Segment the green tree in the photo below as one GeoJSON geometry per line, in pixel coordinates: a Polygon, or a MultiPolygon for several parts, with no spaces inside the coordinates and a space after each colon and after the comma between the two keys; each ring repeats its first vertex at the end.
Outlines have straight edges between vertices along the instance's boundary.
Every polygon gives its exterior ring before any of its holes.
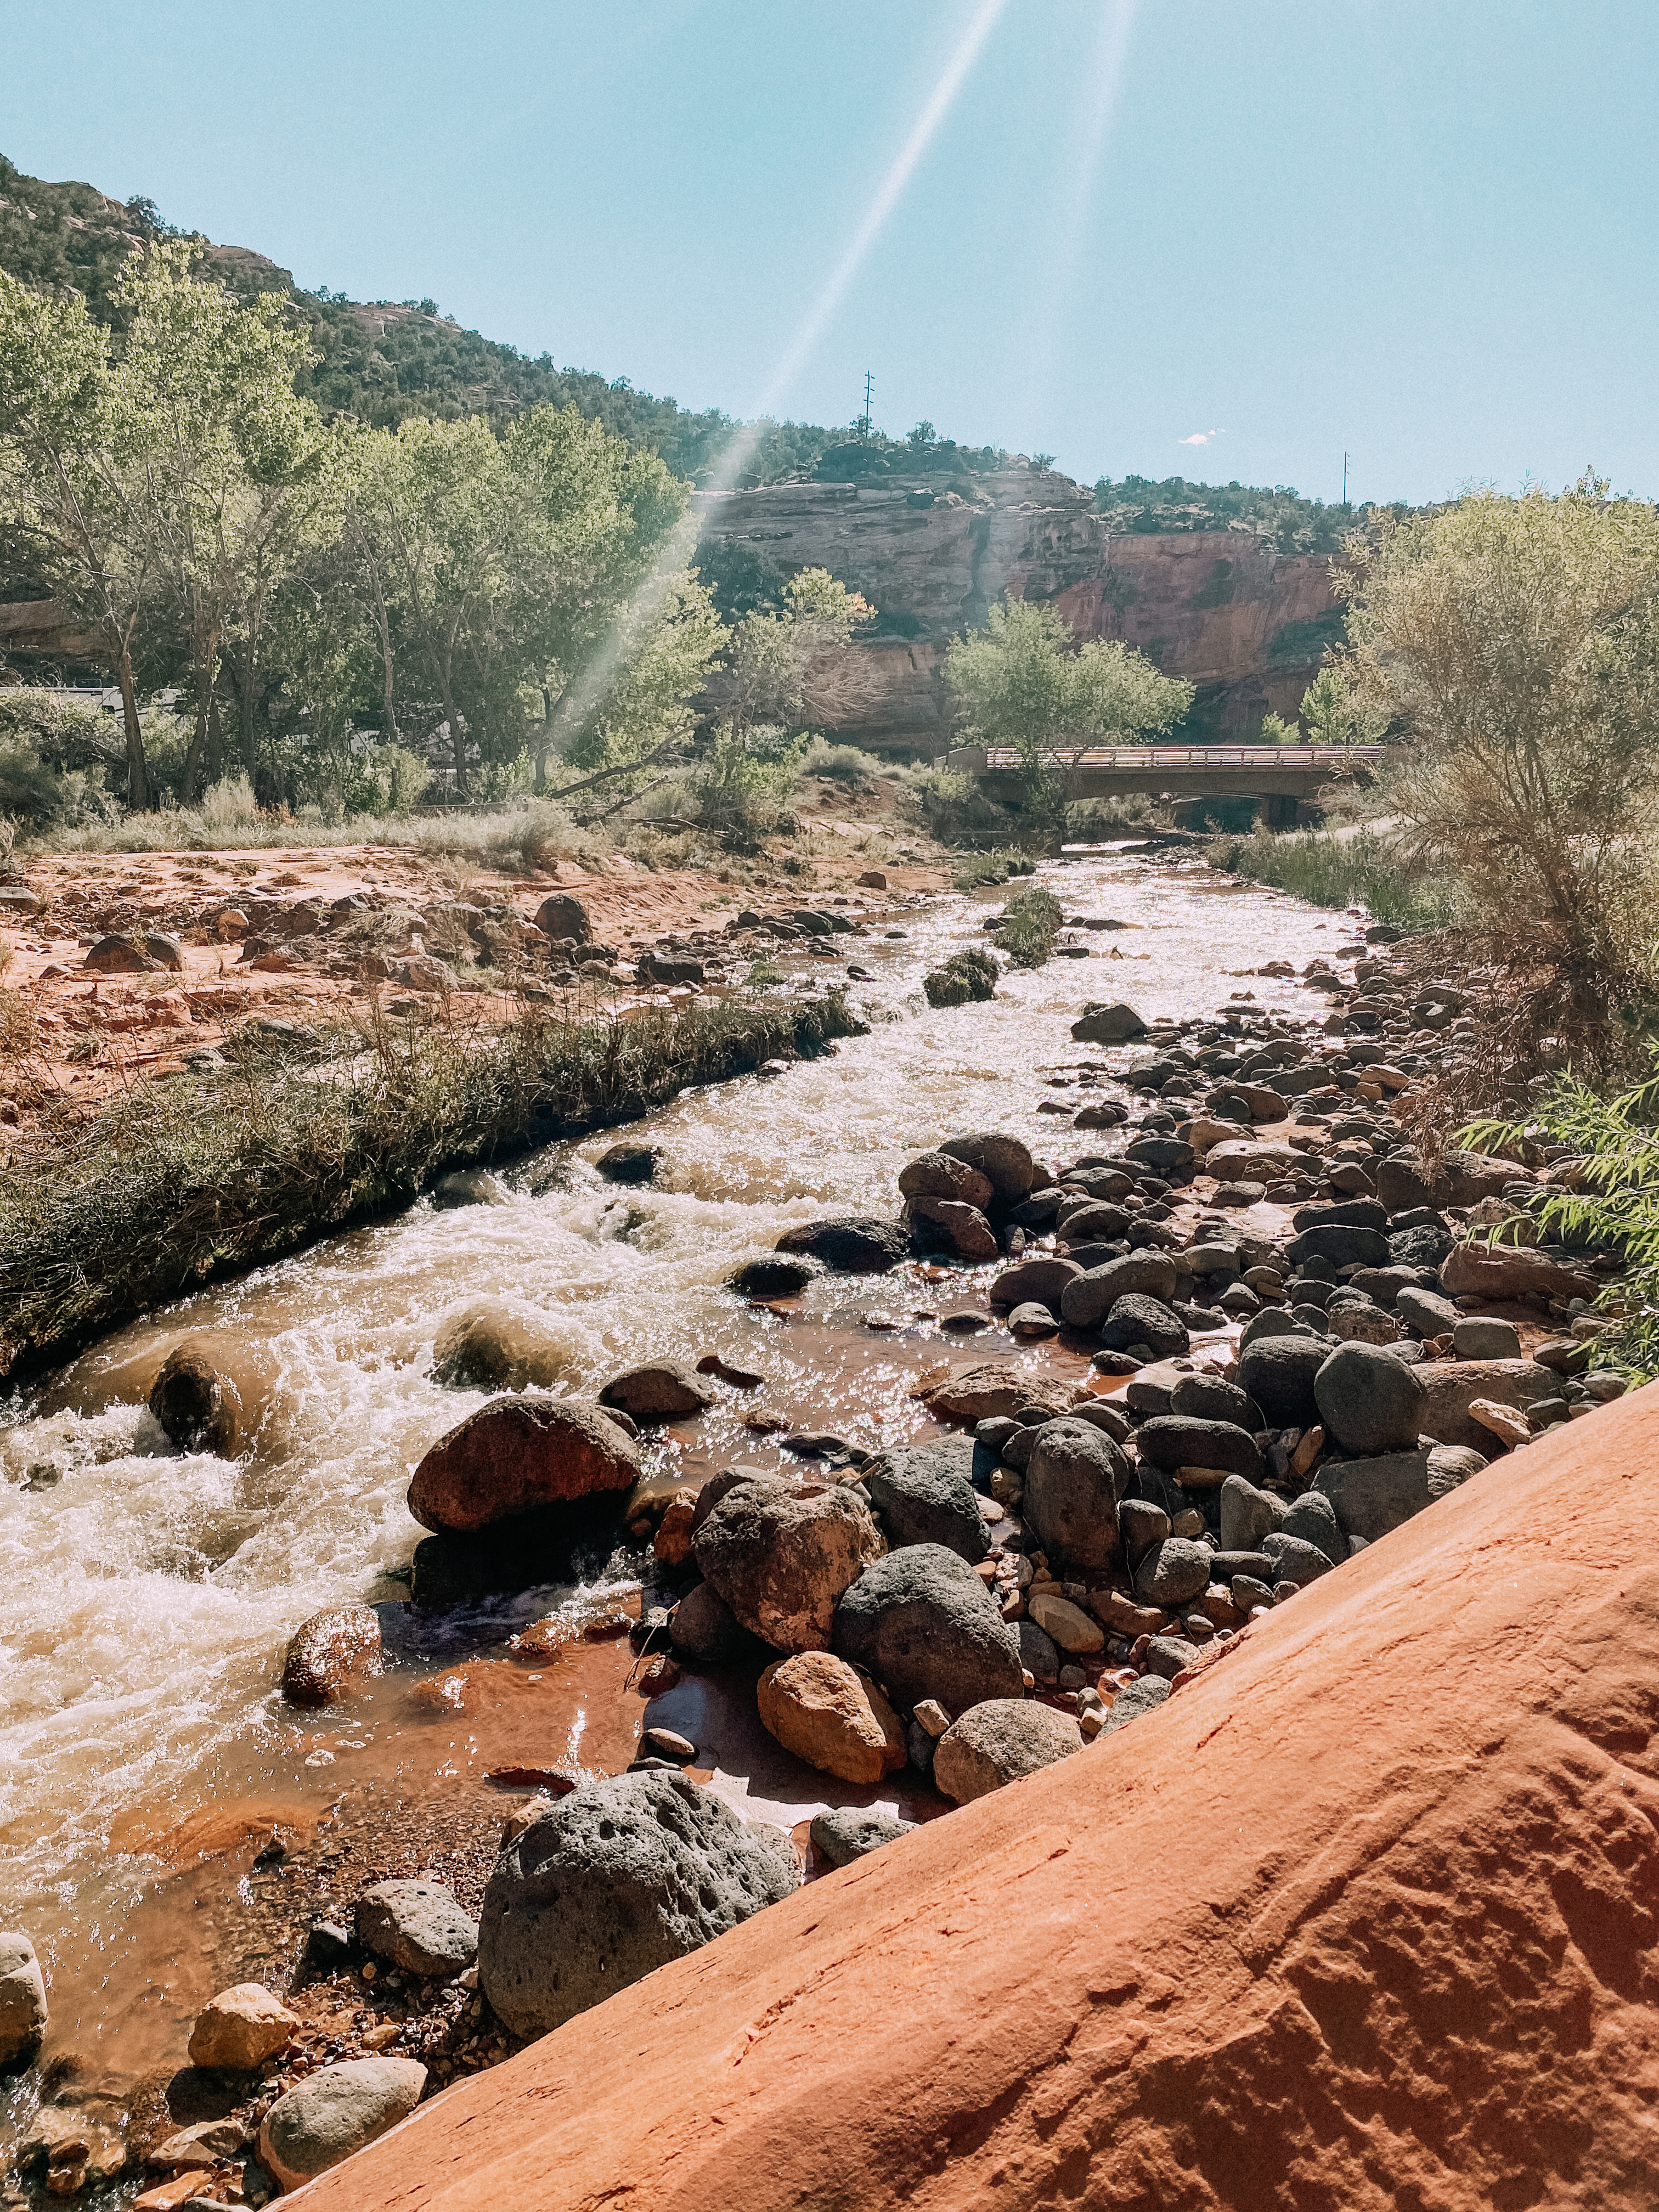
{"type": "Polygon", "coordinates": [[[0,270],[0,515],[31,550],[33,563],[74,617],[97,637],[100,653],[118,684],[123,704],[130,805],[142,809],[154,803],[134,684],[134,652],[140,625],[154,617],[160,594],[154,542],[147,524],[146,494],[154,453],[149,425],[133,410],[131,394],[111,368],[106,334],[93,323],[82,301],[33,292],[0,270]]]}
{"type": "Polygon", "coordinates": [[[1191,707],[1194,686],[1162,675],[1148,659],[1121,642],[1093,641],[1079,647],[1063,616],[1053,606],[1009,599],[991,609],[984,629],[952,641],[945,658],[945,676],[957,715],[969,742],[992,748],[1014,748],[1020,754],[1028,805],[1036,811],[1049,811],[1058,802],[1057,756],[1095,744],[1130,742],[1169,730],[1191,707]]]}
{"type": "Polygon", "coordinates": [[[796,724],[807,711],[809,696],[833,723],[841,657],[858,630],[874,619],[874,610],[856,592],[821,568],[800,570],[782,586],[779,611],[761,610],[744,617],[734,629],[720,718],[736,727],[796,724]]]}

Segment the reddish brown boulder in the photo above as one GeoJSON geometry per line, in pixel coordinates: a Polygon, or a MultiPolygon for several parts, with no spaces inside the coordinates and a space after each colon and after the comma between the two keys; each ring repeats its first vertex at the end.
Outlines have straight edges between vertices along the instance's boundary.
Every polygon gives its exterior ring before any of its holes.
{"type": "Polygon", "coordinates": [[[629,1436],[597,1407],[575,1401],[508,1396],[491,1401],[446,1434],[428,1450],[415,1471],[409,1492],[409,1510],[421,1525],[441,1534],[476,1531],[551,1504],[577,1501],[603,1492],[630,1490],[639,1475],[638,1457],[629,1436]]]}
{"type": "Polygon", "coordinates": [[[283,1695],[292,1705],[323,1706],[342,1697],[356,1682],[378,1671],[383,1641],[379,1617],[369,1606],[345,1605],[324,1610],[308,1619],[295,1632],[286,1650],[282,1680],[283,1695]]]}
{"type": "Polygon", "coordinates": [[[858,2203],[861,2212],[1097,2205],[1134,2212],[1394,2212],[1398,2206],[1639,2208],[1653,2195],[1652,2083],[1659,2077],[1659,1572],[1641,1536],[1659,1516],[1659,1389],[1649,1389],[1492,1468],[1251,1625],[1217,1661],[1132,1725],[806,1887],[431,2104],[408,2128],[314,2185],[307,2212],[485,2212],[513,2202],[579,2206],[672,2200],[677,2212],[858,2203]]]}
{"type": "Polygon", "coordinates": [[[1471,1296],[1491,1301],[1548,1299],[1566,1302],[1575,1297],[1593,1298],[1601,1286],[1595,1275],[1575,1270],[1523,1246],[1499,1246],[1490,1249],[1466,1243],[1456,1245],[1441,1266],[1440,1279],[1445,1291],[1453,1297],[1471,1296]]]}
{"type": "Polygon", "coordinates": [[[850,1665],[825,1650],[808,1650],[773,1663],[762,1673],[756,1693],[761,1723],[781,1745],[811,1767],[859,1786],[870,1786],[906,1765],[905,1732],[879,1688],[850,1665]]]}

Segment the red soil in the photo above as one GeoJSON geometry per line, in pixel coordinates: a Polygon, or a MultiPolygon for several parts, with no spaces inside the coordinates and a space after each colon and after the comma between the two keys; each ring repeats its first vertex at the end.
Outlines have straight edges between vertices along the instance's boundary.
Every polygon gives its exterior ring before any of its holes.
{"type": "Polygon", "coordinates": [[[401,2129],[313,2186],[309,2212],[672,2204],[678,2212],[797,2207],[1099,2206],[1358,2212],[1480,2206],[1653,2207],[1659,2191],[1659,1521],[1658,1385],[1489,1471],[1255,1628],[1153,1715],[1052,1769],[919,1829],[430,2103],[401,2129]]]}

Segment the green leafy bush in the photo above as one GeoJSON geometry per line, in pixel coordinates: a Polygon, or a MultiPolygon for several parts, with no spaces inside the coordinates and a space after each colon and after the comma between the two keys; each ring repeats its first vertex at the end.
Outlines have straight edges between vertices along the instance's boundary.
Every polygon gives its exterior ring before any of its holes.
{"type": "Polygon", "coordinates": [[[994,957],[979,948],[972,948],[953,954],[937,969],[930,971],[923,977],[923,989],[929,1004],[936,1008],[948,1008],[970,1002],[993,999],[999,971],[994,957]]]}
{"type": "Polygon", "coordinates": [[[1061,904],[1052,893],[1036,887],[1021,893],[1005,908],[997,933],[997,943],[1014,966],[1032,970],[1047,963],[1063,921],[1061,904]]]}

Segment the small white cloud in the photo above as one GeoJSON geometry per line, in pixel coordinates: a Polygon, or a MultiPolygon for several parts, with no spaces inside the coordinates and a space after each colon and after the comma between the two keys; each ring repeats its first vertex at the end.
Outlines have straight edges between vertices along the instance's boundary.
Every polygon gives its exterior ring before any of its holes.
{"type": "Polygon", "coordinates": [[[1217,428],[1207,431],[1198,431],[1177,441],[1182,445],[1201,447],[1206,445],[1213,439],[1225,434],[1223,429],[1217,428]]]}

